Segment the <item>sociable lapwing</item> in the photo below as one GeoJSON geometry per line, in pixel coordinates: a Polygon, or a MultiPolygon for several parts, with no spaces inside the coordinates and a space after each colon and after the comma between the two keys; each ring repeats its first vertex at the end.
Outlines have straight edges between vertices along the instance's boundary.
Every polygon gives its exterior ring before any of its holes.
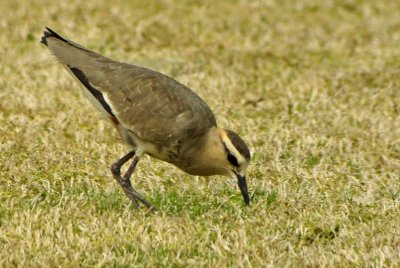
{"type": "Polygon", "coordinates": [[[83,86],[83,91],[86,97],[102,112],[107,116],[114,125],[125,143],[130,146],[131,151],[120,159],[111,165],[111,171],[114,177],[135,207],[139,207],[138,200],[151,209],[156,208],[138,193],[132,186],[130,178],[140,158],[145,154],[172,164],[190,174],[204,176],[223,175],[237,179],[246,206],[250,203],[245,175],[245,172],[250,160],[250,152],[244,141],[233,131],[217,127],[216,119],[208,105],[193,91],[170,77],[150,69],[115,61],[107,58],[65,38],[47,27],[40,42],[47,46],[57,59],[83,86]],[[133,159],[125,175],[121,176],[121,168],[129,159],[133,159]]]}

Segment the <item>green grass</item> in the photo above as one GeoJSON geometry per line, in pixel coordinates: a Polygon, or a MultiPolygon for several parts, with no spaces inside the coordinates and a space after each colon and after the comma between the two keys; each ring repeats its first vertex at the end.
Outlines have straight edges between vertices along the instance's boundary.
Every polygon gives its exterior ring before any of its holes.
{"type": "Polygon", "coordinates": [[[398,267],[400,263],[400,40],[399,1],[315,1],[143,1],[36,1],[2,1],[0,12],[0,267],[132,267],[143,266],[154,267],[303,266],[398,267]],[[208,102],[215,113],[220,126],[235,130],[243,136],[253,150],[253,159],[247,173],[252,199],[251,208],[245,208],[235,181],[216,176],[206,179],[187,175],[170,165],[147,157],[142,159],[132,179],[136,188],[161,211],[154,213],[133,209],[109,172],[109,165],[128,151],[120,142],[116,132],[83,97],[76,83],[39,42],[44,26],[49,26],[63,35],[111,58],[152,68],[170,75],[193,89],[208,102]]]}

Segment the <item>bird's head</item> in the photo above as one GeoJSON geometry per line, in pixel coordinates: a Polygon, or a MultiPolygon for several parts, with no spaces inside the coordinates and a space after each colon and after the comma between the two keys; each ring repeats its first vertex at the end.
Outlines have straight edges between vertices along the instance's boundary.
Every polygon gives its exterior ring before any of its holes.
{"type": "Polygon", "coordinates": [[[224,129],[220,129],[219,134],[220,139],[222,143],[224,152],[225,160],[225,175],[229,176],[238,180],[238,184],[246,205],[249,205],[250,201],[245,174],[246,169],[250,161],[251,156],[248,148],[245,142],[234,132],[230,130],[224,129]]]}

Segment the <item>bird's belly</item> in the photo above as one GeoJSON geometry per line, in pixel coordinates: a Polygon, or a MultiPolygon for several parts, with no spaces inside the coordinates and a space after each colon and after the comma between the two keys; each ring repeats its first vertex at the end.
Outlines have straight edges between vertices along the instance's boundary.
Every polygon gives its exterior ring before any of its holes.
{"type": "Polygon", "coordinates": [[[166,145],[162,145],[146,141],[141,139],[137,136],[131,131],[119,125],[118,130],[124,142],[129,145],[133,148],[140,151],[144,154],[146,154],[157,159],[171,163],[177,162],[177,156],[170,147],[166,145]]]}
{"type": "Polygon", "coordinates": [[[167,148],[165,148],[165,146],[155,144],[143,141],[140,141],[136,140],[135,144],[135,148],[137,148],[143,151],[143,153],[160,160],[168,162],[173,163],[174,160],[171,153],[168,152],[167,148]]]}

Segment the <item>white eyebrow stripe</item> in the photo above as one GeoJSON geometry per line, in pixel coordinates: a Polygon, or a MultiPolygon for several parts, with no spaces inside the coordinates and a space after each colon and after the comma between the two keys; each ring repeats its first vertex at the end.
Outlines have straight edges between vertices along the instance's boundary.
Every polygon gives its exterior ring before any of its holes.
{"type": "Polygon", "coordinates": [[[240,167],[242,164],[247,162],[244,156],[241,155],[241,154],[232,143],[230,139],[228,137],[223,143],[228,151],[230,153],[236,158],[238,163],[240,167]]]}

